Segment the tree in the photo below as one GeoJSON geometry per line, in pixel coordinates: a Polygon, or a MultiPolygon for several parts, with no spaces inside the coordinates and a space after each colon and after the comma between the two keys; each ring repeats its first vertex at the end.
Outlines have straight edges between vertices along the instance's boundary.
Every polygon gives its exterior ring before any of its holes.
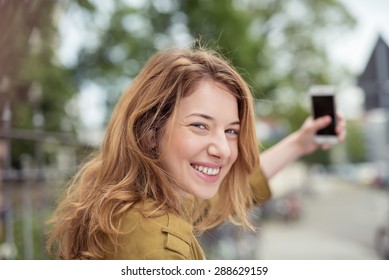
{"type": "MultiPolygon", "coordinates": [[[[6,214],[0,220],[0,229],[5,222],[5,234],[0,233],[0,242],[2,246],[1,258],[23,258],[23,252],[25,258],[47,258],[44,248],[42,248],[43,232],[46,215],[42,210],[47,197],[51,195],[49,189],[55,189],[56,184],[62,184],[61,176],[56,176],[55,181],[50,181],[50,187],[46,189],[47,184],[40,179],[47,179],[42,172],[45,157],[58,154],[58,150],[62,148],[62,154],[71,150],[42,141],[48,137],[62,141],[72,139],[69,135],[74,135],[78,117],[69,111],[69,102],[78,93],[77,84],[73,82],[71,72],[58,59],[57,50],[60,43],[58,29],[59,19],[69,0],[49,0],[0,0],[0,161],[1,176],[0,189],[0,199],[4,202],[0,207],[1,212],[6,214]],[[9,171],[16,168],[19,172],[9,171]]],[[[76,0],[77,6],[92,12],[93,8],[88,0],[76,0]]],[[[70,163],[67,168],[73,168],[70,163]]]]}
{"type": "MultiPolygon", "coordinates": [[[[39,0],[31,1],[24,1],[2,0],[0,6],[0,112],[4,113],[9,108],[11,113],[10,128],[15,129],[23,129],[25,136],[30,137],[26,134],[33,134],[35,129],[47,132],[58,132],[75,133],[77,116],[69,113],[68,103],[77,92],[77,86],[72,80],[71,72],[60,63],[57,54],[59,43],[58,24],[61,12],[66,5],[66,1],[39,0]]],[[[19,141],[15,139],[11,144],[13,165],[18,165],[20,155],[25,153],[33,155],[34,143],[26,141],[19,141]]],[[[87,2],[80,0],[76,2],[79,6],[88,7],[87,2]]]]}
{"type": "MultiPolygon", "coordinates": [[[[189,0],[183,1],[168,0],[164,1],[143,1],[143,5],[137,5],[131,1],[116,1],[109,12],[100,11],[101,14],[109,14],[110,20],[106,27],[98,29],[99,45],[92,49],[81,49],[79,63],[74,69],[79,81],[92,80],[106,89],[110,106],[115,103],[121,91],[134,77],[150,55],[157,49],[179,44],[188,44],[199,38],[211,47],[219,49],[237,68],[252,86],[254,92],[259,99],[277,99],[278,106],[273,106],[274,102],[266,102],[267,110],[259,110],[258,114],[279,114],[286,116],[294,114],[295,110],[307,110],[302,97],[312,83],[334,83],[339,75],[333,75],[331,66],[328,60],[325,47],[336,34],[340,34],[355,23],[352,17],[340,2],[331,0],[301,1],[294,0],[290,1],[277,0],[261,1],[246,0],[206,1],[189,0]]],[[[290,127],[294,128],[302,122],[300,118],[294,123],[292,118],[290,127]]]]}

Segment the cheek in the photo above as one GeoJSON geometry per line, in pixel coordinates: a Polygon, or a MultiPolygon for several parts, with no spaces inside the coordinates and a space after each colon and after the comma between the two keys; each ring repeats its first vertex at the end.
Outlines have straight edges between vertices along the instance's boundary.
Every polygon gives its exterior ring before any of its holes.
{"type": "Polygon", "coordinates": [[[187,137],[181,133],[175,133],[168,142],[163,140],[161,147],[161,157],[166,164],[172,166],[181,165],[181,161],[190,157],[190,152],[194,149],[192,148],[196,145],[196,141],[192,141],[191,137],[187,137]]]}
{"type": "Polygon", "coordinates": [[[231,152],[230,161],[231,159],[231,164],[233,164],[236,160],[238,158],[239,152],[238,143],[236,142],[232,143],[231,142],[230,148],[231,152]]]}

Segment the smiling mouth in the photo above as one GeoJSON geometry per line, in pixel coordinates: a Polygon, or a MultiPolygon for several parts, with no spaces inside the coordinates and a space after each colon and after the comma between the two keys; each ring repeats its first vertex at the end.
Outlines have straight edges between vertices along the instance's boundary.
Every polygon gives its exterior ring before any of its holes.
{"type": "Polygon", "coordinates": [[[214,176],[219,174],[221,169],[222,168],[211,168],[203,166],[191,164],[192,167],[198,171],[209,176],[214,176]]]}

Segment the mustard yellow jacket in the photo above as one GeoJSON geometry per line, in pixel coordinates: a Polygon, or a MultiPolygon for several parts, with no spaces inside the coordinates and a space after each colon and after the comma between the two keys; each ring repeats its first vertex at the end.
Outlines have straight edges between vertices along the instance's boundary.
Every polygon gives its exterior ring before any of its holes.
{"type": "MultiPolygon", "coordinates": [[[[132,259],[145,260],[167,260],[171,259],[182,260],[198,260],[205,259],[203,251],[193,234],[192,225],[180,217],[170,213],[154,218],[146,218],[142,216],[136,207],[126,214],[123,224],[126,230],[130,230],[128,234],[121,236],[119,241],[122,246],[107,256],[107,259],[126,260],[132,259]]],[[[250,182],[255,203],[262,203],[271,197],[271,193],[268,184],[261,170],[257,169],[250,178],[250,182]]]]}

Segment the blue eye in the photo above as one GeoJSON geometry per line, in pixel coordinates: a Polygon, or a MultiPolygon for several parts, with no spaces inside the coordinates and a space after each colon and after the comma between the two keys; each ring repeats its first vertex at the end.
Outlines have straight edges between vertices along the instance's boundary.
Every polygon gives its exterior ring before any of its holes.
{"type": "Polygon", "coordinates": [[[206,126],[204,124],[200,123],[195,123],[191,124],[191,126],[201,129],[206,129],[206,126]]]}
{"type": "Polygon", "coordinates": [[[239,135],[239,130],[235,129],[227,129],[225,132],[229,134],[238,135],[239,135]]]}

